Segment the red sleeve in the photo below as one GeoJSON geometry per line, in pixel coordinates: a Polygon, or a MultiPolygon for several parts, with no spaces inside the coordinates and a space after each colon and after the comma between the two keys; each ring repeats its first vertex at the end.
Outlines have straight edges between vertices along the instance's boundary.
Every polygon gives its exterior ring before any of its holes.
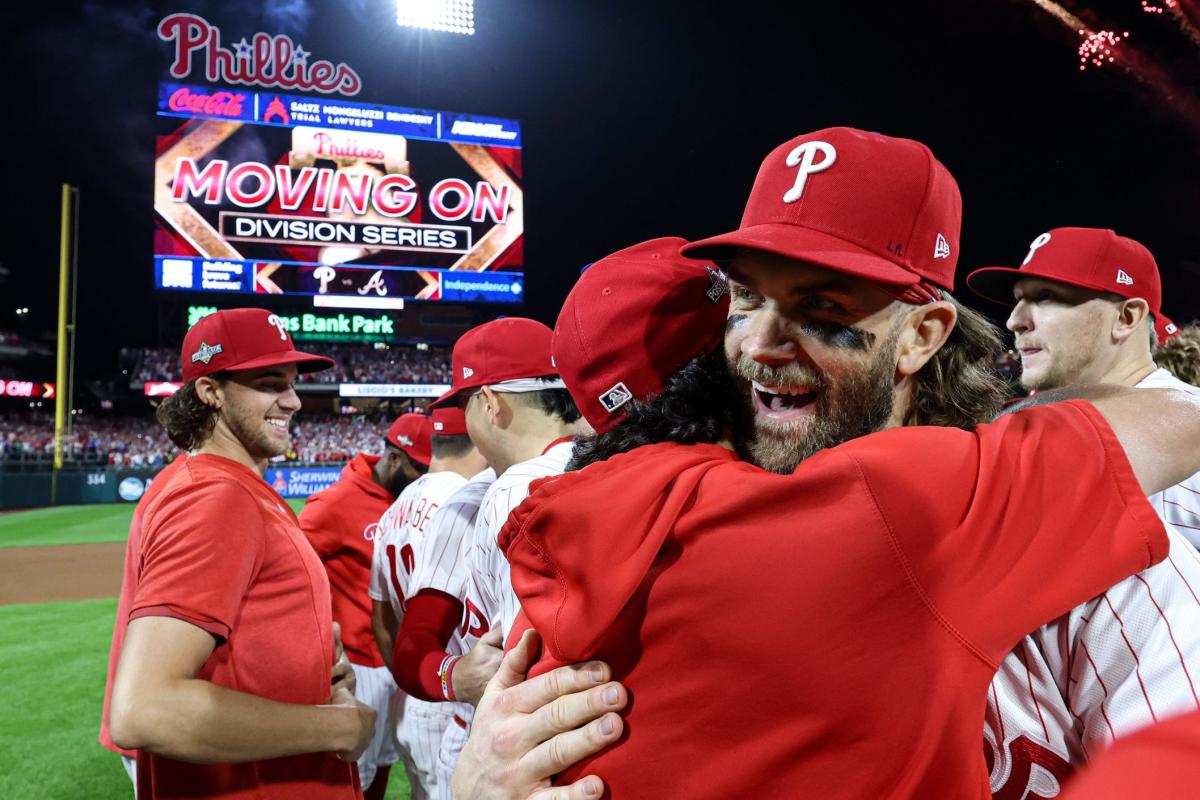
{"type": "Polygon", "coordinates": [[[1061,800],[1125,800],[1132,797],[1154,798],[1158,800],[1169,800],[1195,797],[1200,780],[1200,714],[1193,712],[1146,728],[1118,741],[1076,777],[1068,780],[1061,800]]]}
{"type": "Polygon", "coordinates": [[[397,634],[392,663],[392,672],[398,686],[409,695],[431,702],[445,701],[438,669],[448,654],[446,649],[455,628],[462,621],[463,605],[458,599],[437,590],[425,589],[407,601],[403,621],[397,634]]]}
{"type": "Polygon", "coordinates": [[[1163,525],[1144,496],[1122,448],[1103,416],[1090,403],[1074,401],[1025,410],[971,431],[943,428],[902,428],[839,447],[855,462],[884,520],[900,565],[930,610],[975,652],[995,664],[1026,634],[1166,556],[1168,545],[1163,525]]]}
{"type": "Polygon", "coordinates": [[[299,514],[298,519],[301,529],[316,553],[323,562],[329,559],[338,548],[339,538],[337,533],[339,520],[336,511],[336,504],[322,492],[310,497],[299,514]]]}
{"type": "Polygon", "coordinates": [[[169,616],[188,621],[221,638],[227,638],[234,627],[243,598],[262,562],[264,523],[257,502],[247,490],[229,481],[211,481],[185,485],[164,499],[142,533],[142,556],[136,591],[130,607],[130,620],[145,616],[169,616]]]}

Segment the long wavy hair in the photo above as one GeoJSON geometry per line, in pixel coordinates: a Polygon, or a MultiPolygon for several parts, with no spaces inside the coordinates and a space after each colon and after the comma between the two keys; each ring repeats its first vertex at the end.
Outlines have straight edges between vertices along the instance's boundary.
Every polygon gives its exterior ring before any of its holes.
{"type": "Polygon", "coordinates": [[[1194,386],[1200,386],[1200,322],[1193,321],[1181,328],[1178,334],[1162,343],[1154,352],[1154,361],[1158,366],[1166,369],[1179,379],[1194,386]]]}
{"type": "Polygon", "coordinates": [[[996,417],[1009,394],[1007,382],[995,369],[996,358],[1003,348],[1002,338],[997,327],[980,314],[962,305],[946,292],[942,298],[953,303],[957,311],[957,322],[944,345],[915,376],[913,400],[904,421],[904,425],[929,425],[969,429],[996,417]]]}
{"type": "MultiPolygon", "coordinates": [[[[194,380],[185,384],[176,392],[159,403],[156,412],[156,418],[165,430],[172,442],[182,450],[189,451],[195,450],[211,435],[218,417],[218,409],[207,405],[199,398],[194,380]]],[[[223,384],[229,378],[226,372],[219,372],[209,376],[223,384]]]]}
{"type": "Polygon", "coordinates": [[[574,470],[644,445],[665,442],[675,442],[684,444],[715,443],[728,435],[733,426],[740,400],[727,368],[723,351],[720,347],[710,353],[692,359],[667,380],[665,388],[660,394],[645,401],[632,400],[625,407],[627,417],[605,433],[576,437],[573,455],[566,469],[574,470]]]}

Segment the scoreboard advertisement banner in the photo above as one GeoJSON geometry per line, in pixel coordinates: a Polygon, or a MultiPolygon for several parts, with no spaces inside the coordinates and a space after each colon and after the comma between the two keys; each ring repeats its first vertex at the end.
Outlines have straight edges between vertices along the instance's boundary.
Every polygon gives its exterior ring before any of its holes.
{"type": "Polygon", "coordinates": [[[259,33],[229,49],[220,44],[220,31],[195,15],[172,15],[159,24],[159,37],[176,45],[170,80],[159,84],[157,107],[158,131],[154,177],[156,287],[163,290],[304,296],[324,299],[323,306],[358,308],[402,308],[405,300],[522,303],[524,287],[521,128],[515,120],[423,109],[396,107],[346,99],[360,90],[360,78],[345,64],[305,61],[311,55],[285,37],[259,33]],[[191,75],[193,63],[206,65],[205,78],[239,86],[204,85],[180,80],[191,75]],[[322,92],[320,96],[295,95],[294,89],[322,92]],[[287,61],[287,71],[272,62],[287,61]]]}

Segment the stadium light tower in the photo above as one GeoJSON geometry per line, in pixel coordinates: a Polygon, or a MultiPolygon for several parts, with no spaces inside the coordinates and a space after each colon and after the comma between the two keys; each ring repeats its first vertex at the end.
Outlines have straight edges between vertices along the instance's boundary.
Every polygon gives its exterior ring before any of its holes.
{"type": "Polygon", "coordinates": [[[397,25],[467,35],[475,34],[474,21],[473,0],[397,0],[397,25]]]}

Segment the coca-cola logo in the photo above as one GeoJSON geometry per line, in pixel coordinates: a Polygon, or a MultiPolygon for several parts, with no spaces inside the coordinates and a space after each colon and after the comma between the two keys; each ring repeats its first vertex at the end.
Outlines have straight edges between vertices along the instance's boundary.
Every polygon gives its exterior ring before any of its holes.
{"type": "Polygon", "coordinates": [[[224,91],[219,91],[212,93],[195,92],[185,88],[180,88],[171,94],[168,103],[169,108],[173,111],[233,118],[241,117],[243,110],[243,103],[246,98],[246,94],[224,91]]]}
{"type": "Polygon", "coordinates": [[[270,35],[262,32],[254,33],[249,42],[243,37],[232,49],[221,46],[219,29],[200,16],[194,14],[178,13],[165,17],[156,30],[161,40],[174,43],[174,57],[169,73],[176,78],[182,78],[191,73],[193,56],[197,55],[204,59],[205,74],[207,81],[288,89],[308,90],[352,96],[360,92],[362,81],[358,74],[345,63],[334,64],[326,60],[309,61],[310,54],[286,35],[270,35]]]}

